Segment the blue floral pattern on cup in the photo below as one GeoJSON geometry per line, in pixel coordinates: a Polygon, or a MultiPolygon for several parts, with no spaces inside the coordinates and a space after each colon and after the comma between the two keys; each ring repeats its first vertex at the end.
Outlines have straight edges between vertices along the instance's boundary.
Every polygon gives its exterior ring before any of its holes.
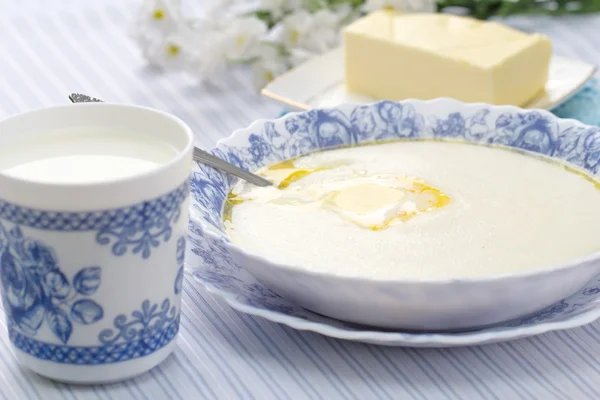
{"type": "Polygon", "coordinates": [[[152,249],[169,240],[172,234],[172,227],[179,219],[181,212],[181,208],[189,190],[189,183],[185,182],[173,191],[157,198],[129,207],[118,209],[90,212],[57,212],[31,209],[13,204],[0,199],[0,220],[5,220],[19,225],[38,229],[62,232],[96,232],[96,242],[101,245],[111,245],[111,250],[114,255],[121,256],[128,253],[139,254],[145,259],[150,257],[152,249]]]}
{"type": "MultiPolygon", "coordinates": [[[[531,152],[563,160],[596,176],[600,176],[600,128],[561,122],[549,112],[520,110],[513,107],[491,107],[484,105],[464,105],[458,102],[445,101],[456,109],[442,112],[421,106],[426,102],[411,101],[405,102],[383,101],[369,105],[347,105],[336,108],[287,114],[275,121],[260,122],[235,135],[233,139],[221,142],[211,153],[249,171],[287,159],[296,157],[318,150],[380,141],[425,139],[462,141],[491,145],[507,146],[520,151],[531,152]]],[[[258,313],[269,312],[279,316],[310,321],[350,331],[361,331],[363,327],[324,317],[301,308],[280,297],[258,282],[234,261],[224,245],[228,240],[223,228],[222,215],[224,201],[235,180],[228,175],[203,165],[198,165],[191,177],[190,186],[193,200],[192,205],[205,227],[194,221],[190,222],[189,252],[197,257],[199,266],[193,270],[194,278],[213,291],[220,294],[241,307],[249,307],[258,313]],[[217,235],[205,234],[206,227],[217,235]]],[[[489,328],[496,331],[546,322],[559,322],[573,318],[595,307],[600,298],[600,276],[579,292],[557,304],[530,316],[489,328]]],[[[401,335],[408,340],[415,335],[407,333],[401,335]]]]}
{"type": "Polygon", "coordinates": [[[104,330],[99,334],[98,339],[99,343],[106,345],[118,343],[126,343],[137,340],[142,340],[147,337],[152,337],[165,331],[165,328],[169,326],[179,318],[179,313],[176,307],[170,303],[169,299],[165,299],[160,305],[156,304],[151,304],[149,300],[145,300],[142,304],[141,310],[132,311],[130,318],[123,314],[116,317],[113,324],[114,328],[104,330]]]}
{"type": "MultiPolygon", "coordinates": [[[[169,297],[158,303],[145,300],[139,310],[132,311],[129,317],[123,314],[114,319],[113,328],[100,331],[106,324],[104,307],[93,298],[102,285],[102,266],[86,266],[74,271],[70,277],[61,270],[59,256],[51,246],[24,234],[25,229],[62,232],[93,232],[92,243],[111,246],[111,254],[118,257],[128,253],[149,258],[152,250],[171,238],[173,226],[178,220],[190,186],[187,181],[171,192],[158,198],[125,208],[92,212],[59,212],[29,209],[0,200],[0,281],[2,285],[2,298],[10,340],[16,348],[36,358],[65,364],[94,365],[127,361],[149,355],[172,342],[179,330],[180,312],[169,297]],[[72,337],[79,325],[95,325],[100,332],[89,346],[74,345],[72,337]],[[58,343],[43,340],[40,336],[46,335],[45,331],[50,331],[58,343]]],[[[185,237],[178,239],[175,257],[179,266],[182,267],[185,248],[185,237]]],[[[183,268],[174,283],[175,295],[180,293],[183,274],[183,268]]]]}
{"type": "Polygon", "coordinates": [[[57,259],[52,248],[38,241],[25,237],[18,225],[10,229],[0,223],[0,264],[3,306],[7,316],[9,327],[31,336],[35,336],[42,325],[47,324],[54,335],[63,343],[68,342],[75,327],[74,323],[89,325],[100,321],[104,316],[103,308],[92,299],[86,297],[93,295],[101,284],[101,269],[97,267],[85,267],[80,269],[70,282],[61,270],[57,259]]]}
{"type": "Polygon", "coordinates": [[[171,304],[169,299],[165,299],[161,304],[152,304],[148,299],[143,302],[140,310],[132,311],[130,317],[124,314],[118,316],[114,319],[113,328],[102,330],[97,339],[98,346],[76,346],[60,345],[38,341],[16,329],[9,326],[9,334],[11,341],[15,347],[28,354],[41,359],[65,364],[86,365],[96,365],[122,362],[146,356],[168,345],[178,334],[180,319],[180,313],[176,306],[171,304]]]}

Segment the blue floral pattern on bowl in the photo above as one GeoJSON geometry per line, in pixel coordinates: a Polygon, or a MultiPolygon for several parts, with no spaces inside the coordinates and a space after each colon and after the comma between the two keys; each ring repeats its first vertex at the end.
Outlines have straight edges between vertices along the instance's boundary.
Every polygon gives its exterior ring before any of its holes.
{"type": "MultiPolygon", "coordinates": [[[[370,105],[347,107],[347,114],[339,108],[328,110],[316,110],[289,114],[274,122],[265,122],[261,130],[249,134],[246,143],[236,146],[231,146],[222,141],[211,153],[249,171],[287,159],[294,158],[318,150],[386,140],[417,139],[458,140],[484,144],[505,146],[561,159],[594,175],[600,173],[600,127],[572,126],[560,130],[558,119],[548,112],[536,110],[496,114],[484,106],[476,106],[471,113],[451,112],[444,116],[419,114],[412,103],[401,103],[385,101],[370,105]]],[[[190,188],[195,202],[193,206],[207,223],[222,232],[221,209],[229,189],[235,181],[229,176],[201,164],[191,177],[190,188]]]]}
{"type": "Polygon", "coordinates": [[[174,293],[177,294],[181,293],[183,283],[184,273],[184,264],[186,241],[186,237],[180,237],[177,242],[176,256],[177,260],[177,265],[179,266],[177,275],[174,284],[174,293]]]}
{"type": "MultiPolygon", "coordinates": [[[[276,121],[258,121],[248,128],[219,143],[211,153],[249,171],[287,159],[296,157],[318,150],[388,140],[407,140],[424,139],[465,141],[487,145],[499,145],[560,159],[595,176],[600,176],[600,128],[586,126],[557,118],[548,112],[535,110],[528,111],[510,107],[494,107],[481,104],[466,105],[450,100],[444,99],[430,102],[411,101],[397,102],[384,101],[369,105],[347,105],[332,109],[287,114],[276,121]],[[436,107],[441,102],[449,111],[442,115],[436,107]]],[[[386,344],[417,346],[459,345],[490,342],[542,333],[549,330],[577,326],[600,318],[600,277],[590,282],[579,292],[555,305],[527,317],[471,332],[445,333],[415,333],[380,331],[318,315],[289,302],[260,283],[234,261],[225,245],[228,241],[222,223],[222,208],[229,189],[236,182],[232,177],[204,165],[197,165],[191,177],[192,217],[198,220],[190,222],[189,257],[188,265],[196,267],[193,272],[194,278],[209,290],[221,296],[236,309],[294,327],[340,338],[386,344]]]]}

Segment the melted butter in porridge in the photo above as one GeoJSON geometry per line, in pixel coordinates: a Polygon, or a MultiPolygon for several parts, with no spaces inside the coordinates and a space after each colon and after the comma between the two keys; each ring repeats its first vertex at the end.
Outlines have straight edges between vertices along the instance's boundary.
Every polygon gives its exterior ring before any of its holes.
{"type": "Polygon", "coordinates": [[[240,182],[230,193],[226,206],[225,222],[228,233],[234,242],[250,251],[281,263],[300,265],[312,269],[346,275],[385,278],[447,278],[494,275],[549,266],[600,251],[600,184],[583,174],[567,170],[560,164],[502,149],[445,142],[399,142],[326,151],[287,161],[263,169],[258,172],[277,185],[263,188],[240,182]]]}
{"type": "Polygon", "coordinates": [[[418,178],[385,174],[368,175],[367,171],[345,170],[325,185],[321,181],[292,184],[316,172],[342,167],[344,163],[338,163],[310,168],[297,168],[293,160],[288,160],[263,169],[260,174],[275,183],[276,187],[230,193],[229,205],[237,204],[249,200],[280,205],[316,206],[335,212],[347,221],[372,230],[384,229],[395,222],[406,221],[418,215],[444,206],[450,202],[449,197],[436,188],[418,178]]]}

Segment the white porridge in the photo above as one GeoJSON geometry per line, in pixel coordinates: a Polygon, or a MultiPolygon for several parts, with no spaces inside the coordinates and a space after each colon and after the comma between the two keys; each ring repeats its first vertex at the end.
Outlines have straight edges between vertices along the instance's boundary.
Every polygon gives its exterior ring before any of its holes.
{"type": "Polygon", "coordinates": [[[277,262],[335,274],[386,279],[429,279],[489,276],[556,265],[600,251],[600,182],[557,163],[503,149],[449,142],[416,141],[380,144],[320,152],[262,169],[258,172],[280,186],[263,188],[241,182],[232,190],[227,207],[225,224],[231,240],[242,248],[277,262]]]}

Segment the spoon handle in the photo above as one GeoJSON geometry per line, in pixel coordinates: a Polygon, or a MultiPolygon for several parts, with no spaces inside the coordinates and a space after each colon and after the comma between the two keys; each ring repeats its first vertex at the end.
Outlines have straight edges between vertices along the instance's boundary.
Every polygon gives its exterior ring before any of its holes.
{"type": "Polygon", "coordinates": [[[193,155],[194,161],[202,163],[221,170],[236,176],[248,182],[261,187],[270,186],[273,184],[266,179],[242,169],[197,147],[195,147],[193,155]]]}
{"type": "MultiPolygon", "coordinates": [[[[242,169],[205,151],[197,147],[194,147],[193,156],[194,161],[205,164],[231,174],[257,186],[263,187],[272,185],[271,182],[257,175],[242,169]]],[[[70,101],[74,103],[91,102],[102,102],[102,100],[78,93],[73,93],[69,95],[70,101]]]]}

